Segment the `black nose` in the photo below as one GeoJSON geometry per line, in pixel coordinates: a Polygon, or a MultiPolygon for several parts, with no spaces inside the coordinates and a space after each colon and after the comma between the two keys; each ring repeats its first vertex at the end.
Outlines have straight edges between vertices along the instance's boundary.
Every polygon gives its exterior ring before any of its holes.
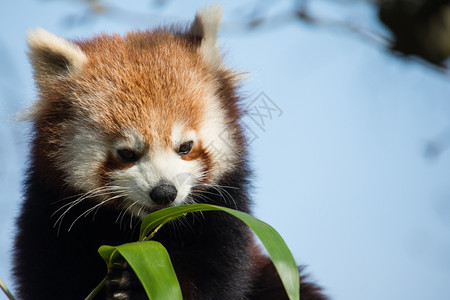
{"type": "Polygon", "coordinates": [[[173,185],[167,184],[162,184],[158,186],[157,186],[150,192],[150,196],[151,198],[156,204],[161,205],[167,205],[174,201],[177,195],[177,190],[173,185]]]}

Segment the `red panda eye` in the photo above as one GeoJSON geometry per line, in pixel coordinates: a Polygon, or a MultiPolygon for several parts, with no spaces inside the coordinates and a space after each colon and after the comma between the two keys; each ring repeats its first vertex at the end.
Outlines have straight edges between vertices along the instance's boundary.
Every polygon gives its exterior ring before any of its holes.
{"type": "Polygon", "coordinates": [[[178,153],[181,155],[185,155],[189,153],[192,149],[193,143],[193,141],[190,141],[183,143],[179,146],[178,153]]]}
{"type": "Polygon", "coordinates": [[[138,155],[133,150],[127,149],[118,149],[117,152],[121,160],[128,163],[135,162],[139,159],[138,155]]]}

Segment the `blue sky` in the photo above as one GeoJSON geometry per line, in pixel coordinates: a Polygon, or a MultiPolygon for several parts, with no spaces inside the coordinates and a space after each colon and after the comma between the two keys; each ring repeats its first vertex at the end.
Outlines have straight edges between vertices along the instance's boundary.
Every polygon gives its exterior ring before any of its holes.
{"type": "MultiPolygon", "coordinates": [[[[244,7],[251,7],[233,0],[225,3],[224,24],[220,39],[228,64],[238,71],[249,72],[241,90],[250,104],[262,91],[281,110],[260,129],[248,115],[243,119],[257,137],[251,145],[251,161],[255,171],[253,196],[255,204],[255,215],[275,227],[285,239],[299,263],[307,264],[312,277],[325,287],[328,294],[335,300],[383,299],[450,299],[450,153],[444,152],[434,160],[424,155],[427,144],[450,129],[450,78],[437,73],[417,63],[406,62],[388,54],[375,44],[368,43],[349,33],[331,28],[316,27],[294,22],[274,28],[267,27],[253,31],[238,30],[244,7]]],[[[10,274],[12,241],[14,234],[14,219],[18,212],[20,200],[20,190],[27,150],[27,125],[13,120],[14,113],[26,107],[35,97],[30,68],[26,58],[25,31],[39,25],[66,38],[88,36],[100,32],[120,32],[172,22],[187,22],[207,1],[182,2],[173,1],[163,8],[152,7],[147,1],[127,1],[127,6],[116,0],[116,5],[126,9],[128,13],[107,15],[76,26],[65,26],[66,15],[82,16],[85,6],[74,1],[45,1],[19,0],[3,4],[0,13],[0,155],[0,277],[12,287],[10,274]]],[[[350,5],[331,5],[329,1],[315,1],[312,11],[331,17],[349,16],[353,20],[383,31],[374,18],[374,11],[365,4],[350,5]]],[[[290,5],[289,1],[281,1],[271,10],[274,14],[290,5]]]]}

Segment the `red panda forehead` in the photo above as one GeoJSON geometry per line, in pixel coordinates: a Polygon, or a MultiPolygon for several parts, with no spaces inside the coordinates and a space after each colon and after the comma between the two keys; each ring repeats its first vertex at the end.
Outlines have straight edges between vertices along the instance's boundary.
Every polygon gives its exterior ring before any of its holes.
{"type": "Polygon", "coordinates": [[[184,94],[184,97],[173,96],[168,98],[148,97],[136,97],[133,95],[114,95],[107,96],[108,100],[103,104],[95,104],[90,114],[88,122],[92,122],[105,131],[119,137],[130,128],[136,129],[142,137],[144,143],[148,146],[153,146],[157,145],[167,147],[173,147],[174,143],[174,130],[181,127],[182,129],[177,129],[180,133],[177,137],[182,138],[190,131],[197,131],[201,126],[205,118],[205,113],[210,106],[209,99],[202,100],[203,95],[188,95],[184,94]]]}
{"type": "Polygon", "coordinates": [[[150,71],[157,73],[162,68],[176,68],[180,70],[193,67],[207,69],[198,50],[198,43],[191,41],[185,36],[181,35],[177,35],[165,30],[153,30],[155,31],[135,32],[130,32],[124,37],[117,35],[101,35],[88,40],[77,42],[78,45],[88,57],[90,62],[89,67],[83,69],[90,69],[94,68],[94,73],[98,70],[104,70],[105,67],[115,70],[120,69],[124,71],[131,67],[139,67],[140,73],[146,73],[150,71]]]}
{"type": "Polygon", "coordinates": [[[103,126],[114,132],[119,131],[123,128],[138,128],[149,144],[153,144],[158,141],[168,146],[172,144],[171,138],[172,128],[175,123],[183,123],[188,130],[195,130],[199,127],[203,115],[215,93],[211,78],[197,53],[191,50],[192,46],[180,39],[166,33],[135,33],[123,38],[119,36],[103,36],[79,44],[89,57],[88,65],[80,75],[77,81],[81,94],[75,97],[87,102],[89,97],[89,106],[93,107],[92,117],[103,126]]]}

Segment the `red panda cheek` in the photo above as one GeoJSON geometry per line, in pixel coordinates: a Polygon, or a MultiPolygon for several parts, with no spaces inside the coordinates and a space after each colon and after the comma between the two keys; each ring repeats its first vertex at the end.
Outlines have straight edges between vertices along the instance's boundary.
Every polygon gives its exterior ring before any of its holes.
{"type": "Polygon", "coordinates": [[[212,173],[211,171],[214,167],[213,162],[209,153],[208,152],[204,152],[200,159],[201,159],[204,173],[206,175],[202,176],[202,177],[201,181],[204,183],[210,183],[212,182],[212,178],[211,177],[212,173]]]}

